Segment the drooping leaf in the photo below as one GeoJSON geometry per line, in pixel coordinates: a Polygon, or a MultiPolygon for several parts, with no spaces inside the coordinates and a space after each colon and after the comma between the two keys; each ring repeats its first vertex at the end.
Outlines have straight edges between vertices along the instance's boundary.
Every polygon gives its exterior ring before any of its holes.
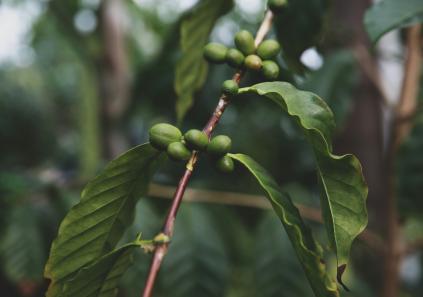
{"type": "Polygon", "coordinates": [[[16,206],[8,211],[11,212],[7,214],[7,225],[0,237],[0,257],[1,269],[6,277],[11,281],[17,283],[21,281],[42,281],[42,276],[43,266],[47,256],[44,250],[44,244],[41,227],[38,218],[38,213],[34,210],[34,206],[29,205],[16,206]]]}
{"type": "Polygon", "coordinates": [[[283,55],[288,64],[291,69],[297,72],[302,72],[305,67],[300,61],[300,57],[304,50],[313,46],[316,46],[319,42],[326,12],[328,7],[328,0],[297,0],[293,1],[288,1],[287,7],[275,15],[275,26],[278,39],[282,45],[283,55]]]}
{"type": "Polygon", "coordinates": [[[247,155],[239,154],[230,154],[230,157],[244,165],[253,175],[265,192],[266,196],[269,200],[275,212],[280,219],[289,237],[315,295],[319,297],[338,296],[338,292],[336,284],[327,275],[323,262],[322,253],[322,249],[314,239],[310,231],[303,221],[298,210],[294,205],[288,195],[281,192],[277,184],[264,168],[247,155]]]}
{"type": "Polygon", "coordinates": [[[255,278],[257,285],[257,291],[256,296],[265,297],[277,297],[281,296],[288,297],[298,297],[296,296],[308,297],[313,296],[313,292],[310,287],[304,285],[307,281],[301,266],[289,241],[289,237],[283,232],[281,232],[281,224],[277,217],[270,212],[266,212],[266,214],[261,221],[256,231],[255,239],[255,253],[261,256],[255,257],[255,278]]]}
{"type": "Polygon", "coordinates": [[[423,4],[421,0],[384,0],[376,3],[367,10],[365,14],[364,21],[365,26],[370,38],[373,43],[377,42],[381,36],[390,31],[396,29],[412,25],[413,24],[423,22],[423,4]]]}
{"type": "Polygon", "coordinates": [[[144,144],[131,149],[114,160],[106,167],[104,171],[86,186],[82,193],[80,202],[73,207],[63,220],[59,228],[58,234],[52,245],[49,258],[45,268],[45,276],[51,280],[47,296],[59,296],[64,282],[73,276],[76,272],[96,259],[112,250],[122,235],[124,231],[133,220],[135,205],[139,198],[146,193],[149,181],[163,155],[148,144],[144,144]]]}
{"type": "Polygon", "coordinates": [[[180,27],[181,37],[180,43],[182,55],[178,62],[176,67],[174,87],[177,95],[176,111],[178,122],[180,122],[193,103],[194,93],[200,89],[205,81],[208,69],[208,66],[203,57],[203,46],[207,43],[211,31],[217,19],[228,11],[232,6],[232,0],[202,0],[199,4],[192,9],[187,15],[185,15],[180,27]]]}
{"type": "Polygon", "coordinates": [[[140,248],[143,244],[142,240],[138,239],[133,242],[125,245],[103,256],[92,264],[83,268],[77,273],[75,277],[64,283],[63,293],[59,296],[68,297],[113,297],[117,295],[119,281],[123,275],[132,263],[132,256],[133,252],[136,248],[140,248]]]}
{"type": "Polygon", "coordinates": [[[163,263],[162,272],[164,276],[161,280],[163,287],[163,296],[181,297],[190,296],[215,297],[224,296],[225,288],[227,284],[229,273],[228,261],[226,251],[220,235],[217,231],[215,224],[207,210],[202,205],[183,204],[177,218],[176,223],[174,236],[167,255],[163,263]]]}
{"type": "Polygon", "coordinates": [[[342,284],[341,277],[348,261],[350,251],[353,240],[360,234],[367,224],[367,212],[366,208],[367,188],[362,172],[361,165],[356,157],[350,154],[339,156],[333,154],[331,142],[335,124],[332,112],[323,100],[313,93],[299,90],[288,83],[282,82],[265,82],[251,87],[241,89],[240,93],[255,93],[276,103],[292,117],[300,126],[313,149],[317,165],[318,179],[321,186],[321,203],[323,217],[329,239],[337,255],[338,267],[338,279],[342,284]]]}

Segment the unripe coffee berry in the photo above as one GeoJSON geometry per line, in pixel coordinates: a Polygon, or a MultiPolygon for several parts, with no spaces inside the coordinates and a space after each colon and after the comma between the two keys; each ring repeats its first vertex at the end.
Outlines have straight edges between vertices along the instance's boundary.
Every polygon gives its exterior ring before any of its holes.
{"type": "Polygon", "coordinates": [[[242,66],[244,61],[245,57],[242,52],[237,49],[231,48],[232,49],[228,49],[226,56],[226,61],[230,66],[234,67],[238,67],[242,66]]]}
{"type": "Polygon", "coordinates": [[[204,47],[204,51],[203,54],[206,60],[212,63],[224,63],[225,61],[226,56],[228,48],[222,44],[218,43],[209,43],[204,47]]]}
{"type": "Polygon", "coordinates": [[[216,165],[217,168],[221,171],[225,173],[228,173],[233,171],[234,169],[234,163],[232,159],[228,155],[224,155],[224,156],[218,159],[216,165]]]}
{"type": "Polygon", "coordinates": [[[224,155],[230,151],[231,147],[231,140],[228,136],[224,135],[220,135],[211,139],[211,140],[207,147],[207,151],[212,154],[215,155],[224,155]]]}
{"type": "Polygon", "coordinates": [[[244,63],[245,67],[249,69],[254,70],[256,71],[261,69],[263,63],[260,57],[256,55],[250,55],[246,57],[244,63]]]}
{"type": "Polygon", "coordinates": [[[254,37],[251,33],[245,30],[242,30],[235,35],[234,41],[236,46],[243,54],[248,55],[253,54],[255,51],[254,37]]]}
{"type": "Polygon", "coordinates": [[[179,141],[182,135],[181,131],[176,127],[172,125],[165,123],[159,123],[150,128],[149,133],[149,139],[152,146],[159,150],[166,150],[169,144],[176,141],[179,141]]]}
{"type": "Polygon", "coordinates": [[[200,151],[205,150],[208,144],[208,138],[206,134],[202,131],[195,129],[191,129],[184,134],[184,139],[188,148],[195,150],[199,150],[200,151]]]}
{"type": "Polygon", "coordinates": [[[191,155],[191,151],[188,150],[188,149],[183,143],[179,142],[172,142],[167,148],[167,153],[172,160],[178,161],[180,160],[185,161],[189,159],[191,155]]]}
{"type": "Polygon", "coordinates": [[[222,85],[222,91],[225,95],[232,96],[236,95],[238,92],[239,87],[237,83],[233,80],[226,80],[222,85]]]}
{"type": "Polygon", "coordinates": [[[269,39],[271,40],[266,40],[264,41],[258,46],[257,51],[257,55],[263,59],[264,60],[271,59],[275,57],[279,52],[281,48],[280,43],[275,40],[273,40],[269,39]]]}
{"type": "Polygon", "coordinates": [[[273,61],[269,60],[263,62],[262,73],[265,78],[269,80],[275,80],[278,78],[279,74],[279,67],[277,63],[273,61]]]}
{"type": "Polygon", "coordinates": [[[288,2],[287,0],[268,0],[268,6],[270,10],[276,13],[280,12],[287,6],[288,2]]]}

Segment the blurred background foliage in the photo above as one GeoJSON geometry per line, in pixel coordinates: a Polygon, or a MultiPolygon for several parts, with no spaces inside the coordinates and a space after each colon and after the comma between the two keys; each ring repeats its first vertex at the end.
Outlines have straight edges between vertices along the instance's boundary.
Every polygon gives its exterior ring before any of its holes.
{"type": "MultiPolygon", "coordinates": [[[[43,296],[46,286],[43,276],[43,267],[59,223],[69,208],[78,200],[81,189],[108,161],[131,146],[147,141],[148,127],[160,121],[176,123],[174,79],[175,67],[181,55],[179,43],[181,18],[197,4],[197,0],[130,0],[126,1],[72,0],[67,1],[3,0],[0,5],[1,34],[7,37],[0,55],[0,290],[1,296],[43,296]]],[[[313,296],[278,219],[267,211],[255,207],[222,206],[216,194],[216,203],[184,203],[176,224],[175,236],[162,270],[156,296],[225,296],[234,297],[313,296]]],[[[336,146],[340,152],[355,151],[349,144],[353,141],[366,143],[359,133],[351,132],[361,115],[352,113],[363,86],[363,74],[352,49],[347,42],[350,28],[343,27],[338,11],[329,0],[302,0],[295,3],[277,22],[270,35],[282,41],[284,53],[279,62],[283,69],[280,77],[323,97],[333,110],[338,124],[339,141],[336,146]]],[[[217,132],[230,135],[234,144],[233,151],[251,155],[267,168],[298,203],[318,208],[313,158],[296,126],[269,103],[244,97],[235,100],[225,113],[217,132]]],[[[423,113],[414,118],[414,129],[400,151],[397,161],[399,209],[405,228],[405,241],[421,241],[423,226],[422,184],[423,180],[423,113]]],[[[231,45],[234,34],[241,28],[256,32],[265,8],[265,0],[237,0],[229,13],[218,19],[209,39],[231,45]]],[[[353,248],[353,264],[344,278],[353,291],[344,296],[375,296],[380,286],[380,267],[366,267],[367,259],[378,264],[382,255],[370,251],[368,243],[358,240],[353,248]]],[[[203,88],[194,94],[195,102],[180,125],[182,130],[202,127],[216,104],[222,81],[232,76],[233,68],[211,65],[203,88]]],[[[190,187],[257,194],[257,187],[245,173],[239,170],[222,178],[208,159],[202,159],[190,187]]],[[[128,241],[141,231],[144,238],[152,237],[160,228],[169,200],[147,197],[139,202],[134,226],[123,237],[128,241]]],[[[401,263],[402,296],[420,296],[423,284],[421,248],[417,246],[401,263]]],[[[135,263],[122,282],[120,296],[138,296],[146,276],[150,256],[140,253],[135,256],[135,263]]],[[[155,183],[175,186],[182,171],[182,165],[169,164],[155,177],[155,183]]],[[[260,77],[249,75],[241,83],[247,85],[260,81],[260,77]]],[[[323,235],[320,225],[312,218],[308,218],[315,232],[323,235]]],[[[373,160],[362,159],[365,170],[373,160]]],[[[335,260],[328,256],[327,262],[333,266],[335,260]]],[[[368,135],[376,139],[381,135],[368,135]]]]}

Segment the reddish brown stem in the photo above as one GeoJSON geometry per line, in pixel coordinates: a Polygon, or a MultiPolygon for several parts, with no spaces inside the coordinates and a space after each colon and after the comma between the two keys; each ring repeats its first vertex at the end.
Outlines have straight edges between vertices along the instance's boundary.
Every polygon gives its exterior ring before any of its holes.
{"type": "MultiPolygon", "coordinates": [[[[171,207],[167,215],[163,229],[162,233],[170,237],[173,235],[174,225],[175,219],[185,191],[187,185],[191,175],[192,171],[187,168],[183,176],[180,181],[175,193],[171,207]]],[[[146,283],[143,295],[144,297],[151,296],[155,281],[159,270],[161,265],[162,260],[166,253],[168,247],[168,243],[163,243],[165,244],[160,245],[155,249],[153,258],[148,277],[146,283]]],[[[192,160],[195,154],[191,158],[192,160]]]]}
{"type": "MultiPolygon", "coordinates": [[[[162,231],[163,234],[170,238],[173,236],[174,224],[179,207],[198,158],[198,152],[194,151],[186,166],[186,170],[179,183],[174,195],[171,207],[167,215],[162,231]]],[[[155,282],[163,259],[168,249],[169,242],[158,244],[155,249],[146,284],[144,288],[143,297],[151,297],[155,282]]],[[[217,125],[223,113],[230,102],[230,98],[225,95],[222,95],[211,117],[203,129],[206,134],[210,138],[214,129],[217,125]]],[[[261,43],[267,33],[270,30],[273,17],[273,13],[271,11],[267,11],[262,23],[256,35],[255,42],[256,46],[261,43]]],[[[244,74],[244,70],[238,70],[232,78],[238,85],[244,74]]]]}

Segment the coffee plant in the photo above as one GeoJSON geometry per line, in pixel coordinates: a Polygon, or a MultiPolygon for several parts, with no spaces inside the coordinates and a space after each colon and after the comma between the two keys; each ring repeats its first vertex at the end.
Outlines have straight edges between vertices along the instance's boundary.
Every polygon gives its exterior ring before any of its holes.
{"type": "MultiPolygon", "coordinates": [[[[193,93],[203,85],[208,63],[227,64],[235,69],[234,77],[222,83],[221,94],[216,108],[202,131],[195,127],[183,133],[176,127],[167,123],[155,124],[149,131],[149,142],[136,146],[109,163],[97,177],[87,184],[81,195],[80,202],[71,209],[63,220],[53,243],[45,270],[45,276],[51,281],[46,296],[115,296],[121,277],[133,263],[132,256],[143,251],[153,254],[151,266],[145,283],[143,297],[152,296],[158,271],[172,241],[177,214],[188,183],[200,158],[208,156],[222,174],[231,174],[237,165],[250,173],[269,201],[275,214],[282,224],[313,291],[316,296],[339,296],[338,284],[348,290],[342,280],[342,276],[348,264],[351,244],[367,225],[366,197],[367,189],[359,160],[354,155],[334,155],[332,148],[332,138],[335,128],[334,114],[318,95],[298,89],[288,82],[280,80],[281,69],[277,58],[282,51],[292,59],[292,65],[297,64],[296,56],[290,54],[294,49],[273,39],[265,39],[274,21],[284,22],[285,11],[291,3],[284,0],[270,0],[262,23],[255,36],[246,30],[239,31],[234,37],[235,49],[218,43],[206,43],[216,19],[231,8],[230,1],[205,1],[201,2],[181,25],[181,43],[183,55],[177,67],[175,86],[178,97],[177,112],[179,122],[192,104],[193,93]],[[315,238],[288,194],[283,192],[269,173],[250,156],[232,151],[232,141],[230,136],[222,135],[212,136],[225,110],[232,101],[240,100],[244,94],[249,94],[260,100],[269,100],[297,125],[311,148],[315,161],[318,180],[321,192],[321,212],[330,246],[337,259],[337,271],[335,275],[327,269],[323,256],[323,249],[315,238]],[[161,231],[150,238],[144,238],[143,230],[138,230],[139,234],[128,242],[117,247],[124,232],[132,225],[139,198],[145,196],[151,179],[163,163],[169,160],[186,163],[186,167],[175,193],[173,201],[161,231]],[[256,73],[265,81],[249,86],[239,86],[242,79],[247,72],[256,73]]],[[[261,243],[266,245],[268,228],[265,224],[260,230],[261,243]]],[[[206,233],[202,240],[212,240],[206,233]]]]}

